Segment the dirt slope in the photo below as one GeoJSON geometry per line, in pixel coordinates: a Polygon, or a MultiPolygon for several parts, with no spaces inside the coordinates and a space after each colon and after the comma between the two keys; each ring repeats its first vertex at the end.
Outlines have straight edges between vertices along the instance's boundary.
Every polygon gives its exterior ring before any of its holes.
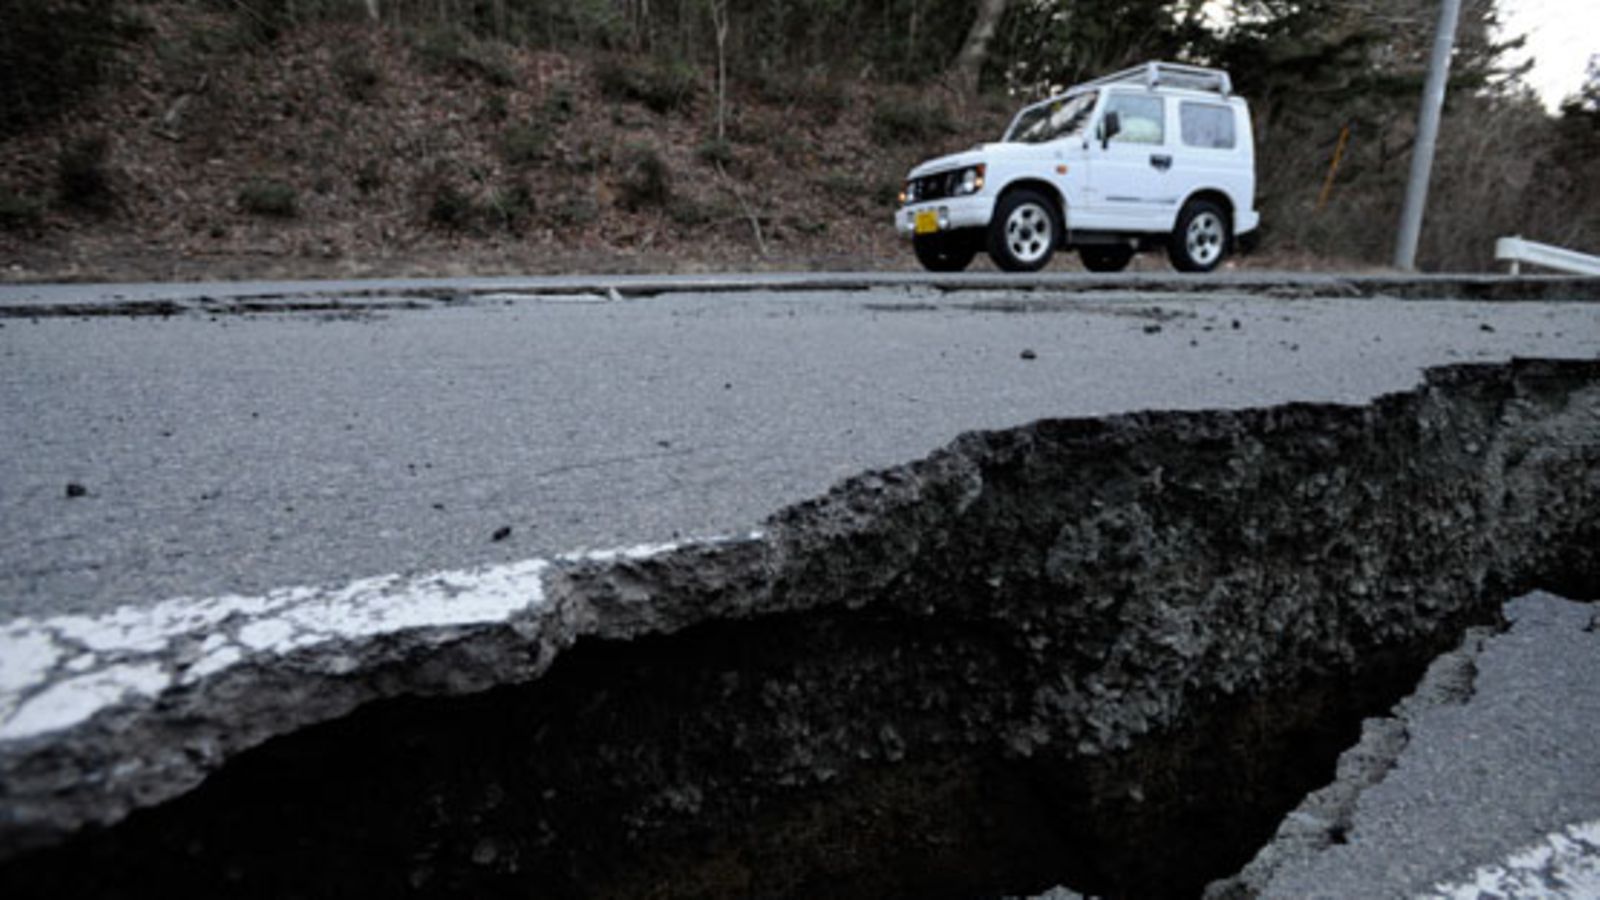
{"type": "Polygon", "coordinates": [[[915,160],[993,137],[1005,124],[1008,102],[963,103],[952,91],[880,86],[816,73],[730,77],[726,142],[716,143],[716,99],[711,69],[674,68],[626,54],[562,53],[485,43],[448,31],[404,31],[355,23],[326,23],[288,32],[269,43],[247,38],[228,16],[169,2],[141,6],[145,34],[126,51],[111,81],[63,119],[0,142],[0,189],[29,210],[0,229],[0,277],[158,278],[773,268],[905,268],[915,264],[888,224],[900,177],[915,160]],[[68,199],[62,180],[66,168],[89,180],[87,196],[68,199]]]}

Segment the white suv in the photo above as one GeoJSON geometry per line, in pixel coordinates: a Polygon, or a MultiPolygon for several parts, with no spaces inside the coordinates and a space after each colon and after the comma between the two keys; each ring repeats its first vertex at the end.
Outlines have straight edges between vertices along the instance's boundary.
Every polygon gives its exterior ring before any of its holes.
{"type": "Polygon", "coordinates": [[[918,259],[930,271],[964,270],[980,250],[987,251],[1001,269],[1032,272],[1045,266],[1057,248],[1075,248],[1089,270],[1107,272],[1125,269],[1135,252],[1164,244],[1176,269],[1201,273],[1214,269],[1241,238],[1257,229],[1253,140],[1248,104],[1233,93],[1227,72],[1156,61],[1083,84],[1020,111],[999,142],[922,163],[909,173],[896,216],[897,231],[911,239],[918,259]]]}

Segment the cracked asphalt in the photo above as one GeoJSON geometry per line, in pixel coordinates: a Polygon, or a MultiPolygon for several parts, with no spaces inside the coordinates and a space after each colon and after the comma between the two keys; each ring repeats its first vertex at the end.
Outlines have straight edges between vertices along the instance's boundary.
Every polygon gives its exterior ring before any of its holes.
{"type": "MultiPolygon", "coordinates": [[[[481,297],[424,309],[375,308],[292,313],[0,319],[0,619],[105,610],[116,606],[549,556],[573,550],[747,532],[783,505],[820,494],[842,477],[924,456],[965,430],[1144,409],[1247,407],[1295,401],[1355,403],[1417,384],[1424,366],[1535,356],[1590,358],[1600,355],[1600,303],[1318,298],[1314,282],[1288,300],[1244,290],[1194,296],[1168,291],[940,290],[908,284],[863,290],[681,291],[610,302],[584,302],[586,295],[481,297]]],[[[53,287],[32,295],[83,299],[108,289],[53,287]]]]}
{"type": "Polygon", "coordinates": [[[1471,685],[1465,696],[1427,703],[1400,716],[1406,742],[1383,777],[1361,793],[1342,841],[1284,867],[1260,892],[1266,898],[1433,897],[1594,897],[1600,890],[1600,762],[1593,749],[1600,744],[1600,614],[1593,603],[1574,602],[1537,592],[1507,604],[1508,631],[1489,638],[1473,656],[1471,685]]]}

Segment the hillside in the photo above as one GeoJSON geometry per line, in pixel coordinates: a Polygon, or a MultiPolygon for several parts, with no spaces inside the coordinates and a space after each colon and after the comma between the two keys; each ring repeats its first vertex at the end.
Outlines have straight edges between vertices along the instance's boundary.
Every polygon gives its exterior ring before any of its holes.
{"type": "Polygon", "coordinates": [[[730,72],[725,142],[716,141],[715,72],[602,51],[563,53],[494,44],[450,29],[407,31],[358,23],[314,23],[257,46],[237,39],[227,15],[178,4],[154,4],[142,17],[149,30],[124,52],[122,70],[66,116],[0,143],[0,185],[15,212],[0,237],[5,277],[162,278],[777,268],[907,268],[916,264],[889,224],[901,176],[916,159],[994,137],[1007,121],[1008,103],[963,104],[957,94],[810,76],[752,79],[730,72]]]}
{"type": "MultiPolygon", "coordinates": [[[[915,161],[995,137],[1023,97],[1152,57],[1225,65],[1255,110],[1261,250],[1229,265],[1326,269],[1377,268],[1388,263],[1407,171],[1429,16],[1410,16],[1402,28],[1365,9],[1328,3],[1263,19],[1233,2],[1234,28],[1207,32],[1160,0],[1096,0],[1008,5],[978,94],[958,87],[949,64],[974,14],[967,0],[887,0],[881,5],[828,0],[485,0],[138,0],[13,0],[0,40],[0,278],[169,278],[915,267],[889,222],[902,176],[915,161]],[[728,64],[725,107],[716,88],[719,53],[728,64]],[[714,37],[717,11],[732,28],[725,47],[714,37]]],[[[1549,116],[1499,59],[1507,45],[1493,44],[1494,3],[1482,0],[1468,19],[1440,138],[1420,259],[1424,270],[1490,269],[1494,238],[1510,233],[1577,248],[1600,242],[1600,208],[1591,201],[1600,178],[1600,73],[1560,116],[1549,116]]],[[[1134,267],[1166,269],[1159,254],[1147,254],[1134,267]]]]}

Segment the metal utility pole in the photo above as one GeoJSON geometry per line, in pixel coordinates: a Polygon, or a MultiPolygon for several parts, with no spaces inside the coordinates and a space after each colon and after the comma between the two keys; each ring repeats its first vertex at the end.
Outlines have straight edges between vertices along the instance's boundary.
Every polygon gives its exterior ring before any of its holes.
{"type": "Polygon", "coordinates": [[[1440,16],[1418,121],[1418,126],[1394,259],[1396,268],[1411,270],[1415,268],[1415,261],[1427,196],[1437,136],[1459,17],[1460,0],[1442,0],[1440,16]]]}

